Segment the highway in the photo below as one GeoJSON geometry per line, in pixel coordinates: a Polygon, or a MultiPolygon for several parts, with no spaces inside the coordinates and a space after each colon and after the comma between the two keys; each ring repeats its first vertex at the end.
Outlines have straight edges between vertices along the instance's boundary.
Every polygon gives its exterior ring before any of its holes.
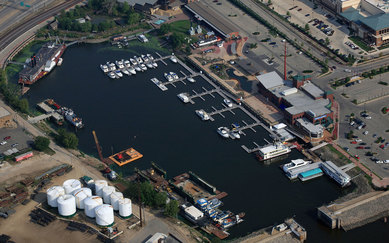
{"type": "Polygon", "coordinates": [[[9,30],[0,36],[0,52],[17,38],[24,33],[33,27],[42,22],[55,15],[60,12],[60,11],[71,7],[82,1],[83,0],[69,0],[65,2],[44,11],[35,16],[33,16],[9,30]]]}

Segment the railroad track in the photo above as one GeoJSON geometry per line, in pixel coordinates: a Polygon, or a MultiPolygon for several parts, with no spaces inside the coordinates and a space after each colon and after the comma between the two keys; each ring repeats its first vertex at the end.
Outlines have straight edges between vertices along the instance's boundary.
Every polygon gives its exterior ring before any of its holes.
{"type": "Polygon", "coordinates": [[[43,22],[44,21],[58,13],[62,10],[69,8],[80,2],[82,2],[82,0],[67,0],[65,2],[55,6],[43,12],[38,14],[39,15],[32,16],[26,19],[21,23],[17,25],[13,28],[5,32],[0,38],[0,51],[1,51],[21,35],[36,25],[43,22]]]}

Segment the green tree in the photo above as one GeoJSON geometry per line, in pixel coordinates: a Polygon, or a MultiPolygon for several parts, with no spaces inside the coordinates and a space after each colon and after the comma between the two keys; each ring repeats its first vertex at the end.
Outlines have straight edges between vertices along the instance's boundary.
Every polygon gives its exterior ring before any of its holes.
{"type": "Polygon", "coordinates": [[[160,35],[164,35],[170,32],[171,30],[171,25],[167,23],[166,24],[162,24],[160,27],[158,31],[160,35]]]}
{"type": "Polygon", "coordinates": [[[290,12],[288,10],[286,14],[287,16],[291,16],[290,12]]]}
{"type": "Polygon", "coordinates": [[[43,151],[47,149],[49,147],[50,141],[47,137],[39,136],[35,138],[34,143],[34,148],[39,151],[43,151]]]}
{"type": "Polygon", "coordinates": [[[17,104],[17,108],[22,112],[24,113],[28,113],[29,108],[29,104],[27,99],[26,98],[22,98],[24,99],[18,100],[17,104]]]}
{"type": "Polygon", "coordinates": [[[178,201],[174,200],[170,200],[168,204],[167,202],[165,209],[165,212],[164,212],[166,216],[172,217],[176,218],[179,210],[178,205],[178,201]]]}
{"type": "Polygon", "coordinates": [[[136,24],[140,21],[141,15],[139,13],[133,12],[134,13],[130,13],[128,17],[127,23],[130,25],[132,25],[136,24]]]}
{"type": "Polygon", "coordinates": [[[185,40],[185,38],[184,34],[180,33],[175,33],[177,32],[173,33],[170,37],[172,43],[173,49],[176,49],[181,47],[185,40]]]}
{"type": "Polygon", "coordinates": [[[307,23],[304,28],[304,29],[307,33],[310,29],[309,24],[307,23]]]}
{"type": "Polygon", "coordinates": [[[166,204],[167,197],[166,193],[160,192],[159,192],[155,194],[154,203],[154,207],[156,208],[160,208],[165,206],[166,204]]]}
{"type": "Polygon", "coordinates": [[[129,13],[130,9],[130,8],[129,4],[125,1],[122,6],[121,8],[121,12],[126,14],[129,13]]]}
{"type": "Polygon", "coordinates": [[[326,37],[325,40],[325,44],[328,45],[330,44],[330,41],[328,37],[326,37]]]}
{"type": "Polygon", "coordinates": [[[59,129],[58,132],[57,140],[66,148],[69,148],[76,149],[78,145],[78,139],[74,133],[68,132],[64,129],[59,129]]]}

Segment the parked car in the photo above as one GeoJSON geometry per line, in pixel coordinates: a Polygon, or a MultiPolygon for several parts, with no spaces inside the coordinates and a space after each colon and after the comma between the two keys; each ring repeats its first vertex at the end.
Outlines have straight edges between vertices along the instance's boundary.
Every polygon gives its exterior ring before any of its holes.
{"type": "Polygon", "coordinates": [[[362,146],[357,146],[356,149],[364,149],[364,147],[362,146]]]}
{"type": "Polygon", "coordinates": [[[370,132],[367,131],[364,131],[363,134],[366,135],[370,132]]]}
{"type": "Polygon", "coordinates": [[[18,146],[18,143],[15,143],[11,145],[11,147],[15,147],[18,146]]]}
{"type": "Polygon", "coordinates": [[[11,139],[11,136],[6,136],[6,138],[5,136],[3,140],[7,140],[11,139]]]}
{"type": "Polygon", "coordinates": [[[344,147],[344,150],[347,152],[349,152],[350,149],[348,147],[344,147]]]}
{"type": "Polygon", "coordinates": [[[2,141],[0,144],[0,145],[4,145],[8,142],[5,141],[2,141]]]}
{"type": "Polygon", "coordinates": [[[364,142],[360,143],[360,145],[367,145],[365,144],[367,143],[364,142]]]}
{"type": "Polygon", "coordinates": [[[311,14],[306,14],[305,17],[309,17],[310,15],[311,14]]]}

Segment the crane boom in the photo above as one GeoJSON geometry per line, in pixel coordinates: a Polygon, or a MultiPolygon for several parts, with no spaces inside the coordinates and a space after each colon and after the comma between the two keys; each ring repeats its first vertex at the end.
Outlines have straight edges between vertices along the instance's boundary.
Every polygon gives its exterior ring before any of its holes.
{"type": "Polygon", "coordinates": [[[93,129],[92,133],[96,144],[96,146],[100,160],[103,162],[104,162],[104,160],[101,148],[98,141],[97,136],[95,131],[93,129]]]}

